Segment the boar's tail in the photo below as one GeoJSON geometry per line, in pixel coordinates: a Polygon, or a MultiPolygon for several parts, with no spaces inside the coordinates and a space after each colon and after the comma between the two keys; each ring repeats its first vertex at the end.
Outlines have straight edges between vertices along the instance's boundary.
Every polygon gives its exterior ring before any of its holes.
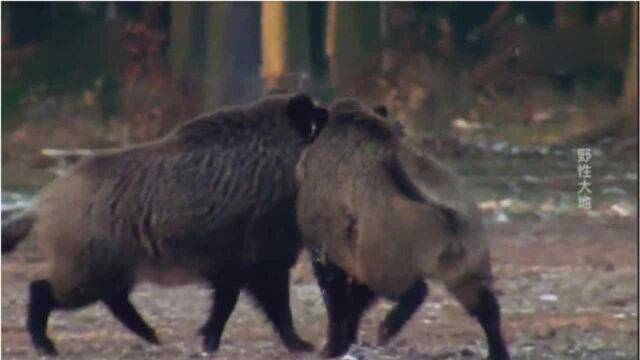
{"type": "Polygon", "coordinates": [[[34,223],[36,218],[34,213],[27,210],[9,218],[9,219],[2,221],[1,245],[3,254],[11,252],[18,244],[21,241],[28,235],[34,223]]]}
{"type": "Polygon", "coordinates": [[[418,202],[428,204],[437,210],[441,218],[449,231],[453,234],[458,234],[463,231],[466,223],[465,218],[455,207],[441,200],[430,191],[425,191],[424,186],[421,186],[414,181],[401,162],[396,156],[385,162],[385,166],[390,177],[397,190],[403,195],[409,199],[418,202]]]}

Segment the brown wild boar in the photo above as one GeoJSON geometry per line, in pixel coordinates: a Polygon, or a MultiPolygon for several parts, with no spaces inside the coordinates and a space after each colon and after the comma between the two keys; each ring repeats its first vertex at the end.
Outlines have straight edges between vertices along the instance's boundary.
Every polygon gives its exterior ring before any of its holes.
{"type": "Polygon", "coordinates": [[[30,284],[27,325],[34,347],[41,353],[54,355],[58,352],[47,334],[47,321],[52,310],[77,308],[99,301],[103,302],[115,317],[133,332],[151,343],[158,343],[155,332],[142,318],[129,300],[129,294],[137,282],[146,280],[169,286],[200,279],[215,288],[211,313],[200,331],[205,351],[217,351],[225,323],[235,306],[240,290],[246,288],[272,323],[287,348],[292,351],[312,350],[312,346],[297,335],[293,325],[289,303],[289,271],[302,247],[295,216],[295,165],[300,154],[327,120],[327,111],[314,105],[310,97],[303,95],[279,95],[268,97],[246,106],[232,107],[198,117],[180,126],[167,136],[156,141],[121,149],[99,151],[80,160],[67,174],[56,179],[39,193],[29,210],[2,223],[2,253],[10,252],[26,235],[34,234],[48,261],[48,272],[30,284]]]}
{"type": "Polygon", "coordinates": [[[489,244],[484,235],[479,211],[456,175],[425,154],[417,152],[379,116],[351,103],[340,102],[331,108],[329,121],[312,145],[305,149],[298,164],[296,178],[299,184],[298,221],[304,242],[312,250],[314,270],[324,294],[329,319],[327,343],[322,351],[323,355],[331,357],[345,353],[356,339],[360,318],[376,296],[380,295],[398,302],[379,327],[378,342],[385,345],[410,318],[427,296],[428,290],[424,278],[441,280],[468,312],[478,320],[487,335],[490,358],[507,360],[509,356],[501,331],[499,305],[492,289],[492,273],[489,255],[489,244]]]}

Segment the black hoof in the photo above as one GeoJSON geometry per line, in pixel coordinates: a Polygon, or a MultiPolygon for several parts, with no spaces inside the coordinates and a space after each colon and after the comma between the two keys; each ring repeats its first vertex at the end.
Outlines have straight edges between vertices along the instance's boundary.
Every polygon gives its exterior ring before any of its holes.
{"type": "Polygon", "coordinates": [[[220,340],[219,337],[213,336],[204,336],[203,341],[203,351],[207,353],[212,353],[216,352],[219,348],[220,344],[220,340]]]}
{"type": "Polygon", "coordinates": [[[155,345],[160,345],[160,341],[155,332],[153,331],[152,331],[143,337],[149,343],[155,345]]]}
{"type": "Polygon", "coordinates": [[[43,339],[34,345],[39,355],[45,356],[49,356],[53,357],[58,356],[58,352],[53,343],[48,339],[43,339]]]}
{"type": "Polygon", "coordinates": [[[315,349],[314,345],[299,338],[298,338],[288,341],[285,345],[290,352],[311,352],[315,350],[315,349]]]}
{"type": "Polygon", "coordinates": [[[511,359],[509,354],[507,350],[506,349],[502,349],[498,351],[497,350],[494,354],[490,353],[488,359],[491,360],[509,360],[511,359]]]}
{"type": "Polygon", "coordinates": [[[380,326],[378,330],[377,342],[378,346],[386,346],[394,336],[395,334],[391,332],[383,322],[380,326]]]}
{"type": "Polygon", "coordinates": [[[347,353],[350,347],[350,344],[345,344],[347,343],[335,345],[327,343],[323,348],[320,353],[321,356],[327,358],[332,358],[336,357],[341,356],[347,353]]]}

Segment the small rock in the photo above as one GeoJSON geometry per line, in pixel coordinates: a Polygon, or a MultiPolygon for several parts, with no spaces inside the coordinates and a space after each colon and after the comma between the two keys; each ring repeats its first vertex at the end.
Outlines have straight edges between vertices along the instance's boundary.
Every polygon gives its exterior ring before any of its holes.
{"type": "Polygon", "coordinates": [[[555,329],[551,328],[546,328],[548,329],[542,329],[537,331],[537,336],[540,338],[546,338],[546,339],[555,337],[557,333],[555,329]]]}
{"type": "Polygon", "coordinates": [[[460,352],[460,355],[463,357],[473,357],[475,355],[473,351],[472,350],[467,348],[463,348],[460,352]]]}
{"type": "Polygon", "coordinates": [[[605,266],[605,271],[610,272],[616,271],[614,270],[616,269],[615,265],[610,262],[606,262],[608,263],[605,266]]]}
{"type": "Polygon", "coordinates": [[[505,142],[499,142],[492,145],[491,148],[492,151],[498,153],[503,152],[506,148],[507,150],[508,144],[505,142]]]}
{"type": "Polygon", "coordinates": [[[451,126],[456,129],[463,130],[473,130],[480,129],[481,125],[478,123],[473,122],[469,122],[466,120],[462,118],[458,118],[454,120],[453,121],[451,125],[451,126]]]}
{"type": "Polygon", "coordinates": [[[482,202],[478,204],[479,208],[482,210],[494,210],[498,208],[498,202],[494,200],[490,200],[488,201],[482,202]]]}
{"type": "Polygon", "coordinates": [[[611,194],[616,195],[626,195],[627,193],[625,190],[618,187],[607,187],[602,190],[603,195],[604,194],[607,195],[611,194]]]}
{"type": "Polygon", "coordinates": [[[622,217],[626,217],[630,216],[630,210],[623,204],[615,204],[610,207],[611,211],[615,214],[622,217]]]}
{"type": "Polygon", "coordinates": [[[541,181],[542,180],[538,177],[531,175],[527,174],[523,176],[523,180],[526,182],[535,183],[540,183],[541,181]]]}
{"type": "Polygon", "coordinates": [[[509,207],[513,204],[513,200],[508,198],[499,201],[499,205],[502,207],[509,207]]]}
{"type": "Polygon", "coordinates": [[[499,223],[505,223],[509,222],[509,218],[505,212],[501,211],[497,213],[495,217],[495,221],[499,223]]]}
{"type": "Polygon", "coordinates": [[[544,293],[539,296],[539,299],[544,302],[557,302],[558,300],[558,299],[557,295],[550,293],[544,293]]]}

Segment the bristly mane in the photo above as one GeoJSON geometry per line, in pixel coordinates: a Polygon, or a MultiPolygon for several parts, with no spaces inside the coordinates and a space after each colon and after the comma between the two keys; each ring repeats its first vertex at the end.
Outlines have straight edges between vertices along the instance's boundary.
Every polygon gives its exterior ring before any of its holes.
{"type": "Polygon", "coordinates": [[[334,121],[335,126],[342,128],[354,128],[365,133],[372,138],[381,142],[386,142],[393,141],[396,136],[394,132],[387,123],[377,116],[371,113],[353,112],[346,112],[335,115],[334,121]]]}
{"type": "Polygon", "coordinates": [[[259,100],[247,106],[232,106],[207,114],[201,115],[178,126],[170,135],[179,138],[184,141],[196,145],[203,145],[209,143],[224,144],[245,137],[250,137],[259,134],[270,134],[278,124],[275,123],[276,117],[263,114],[272,114],[274,109],[282,107],[282,102],[287,101],[288,97],[283,95],[274,95],[259,100]]]}

